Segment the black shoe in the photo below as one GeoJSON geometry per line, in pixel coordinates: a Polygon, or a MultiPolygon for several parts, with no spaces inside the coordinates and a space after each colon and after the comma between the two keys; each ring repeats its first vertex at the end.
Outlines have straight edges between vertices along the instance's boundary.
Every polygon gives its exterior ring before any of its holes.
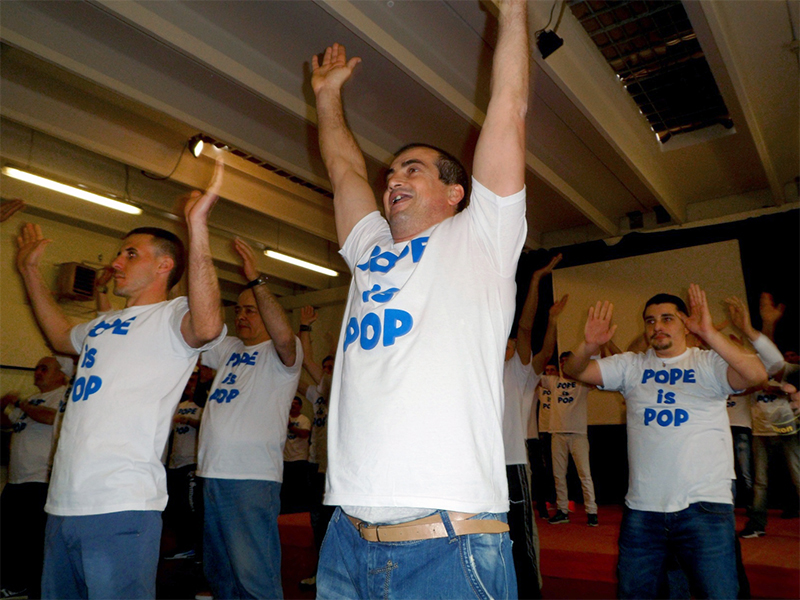
{"type": "Polygon", "coordinates": [[[592,527],[596,527],[600,524],[598,522],[598,518],[597,514],[593,514],[589,513],[588,515],[587,513],[587,522],[588,526],[592,527]]]}
{"type": "Polygon", "coordinates": [[[740,538],[746,539],[757,538],[767,535],[763,529],[759,529],[749,524],[738,534],[740,538]]]}
{"type": "Polygon", "coordinates": [[[556,524],[569,523],[569,517],[568,513],[558,510],[554,516],[550,518],[548,522],[551,524],[556,524]]]}

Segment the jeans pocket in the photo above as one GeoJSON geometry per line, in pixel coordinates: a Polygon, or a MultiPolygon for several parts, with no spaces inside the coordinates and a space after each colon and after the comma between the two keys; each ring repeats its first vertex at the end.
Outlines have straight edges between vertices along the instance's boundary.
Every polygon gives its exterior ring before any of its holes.
{"type": "Polygon", "coordinates": [[[470,586],[476,597],[484,600],[509,597],[509,579],[513,574],[509,572],[512,564],[511,553],[511,543],[508,533],[498,534],[490,534],[473,534],[458,537],[461,547],[462,563],[470,586]]]}
{"type": "Polygon", "coordinates": [[[705,502],[698,502],[697,505],[700,511],[705,513],[724,516],[725,515],[733,514],[733,505],[725,503],[705,502]]]}

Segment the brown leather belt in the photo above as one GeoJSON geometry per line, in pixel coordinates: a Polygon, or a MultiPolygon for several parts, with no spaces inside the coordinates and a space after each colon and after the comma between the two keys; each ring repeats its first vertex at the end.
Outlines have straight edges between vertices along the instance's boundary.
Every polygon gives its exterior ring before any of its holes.
{"type": "MultiPolygon", "coordinates": [[[[351,516],[347,515],[352,524],[357,528],[361,537],[365,540],[373,542],[395,542],[412,541],[448,537],[446,528],[438,513],[428,517],[393,525],[372,525],[351,516]]],[[[481,533],[503,533],[509,531],[509,526],[503,521],[478,519],[470,520],[475,514],[468,513],[448,512],[453,529],[457,536],[481,533]]]]}

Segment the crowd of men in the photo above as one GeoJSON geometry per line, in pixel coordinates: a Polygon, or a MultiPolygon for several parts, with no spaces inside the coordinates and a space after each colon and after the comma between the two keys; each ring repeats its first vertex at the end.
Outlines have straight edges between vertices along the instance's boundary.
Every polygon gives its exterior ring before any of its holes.
{"type": "MultiPolygon", "coordinates": [[[[309,334],[317,313],[303,309],[298,336],[256,265],[255,253],[243,240],[233,240],[246,283],[235,307],[235,336],[227,336],[209,244],[208,220],[223,181],[220,162],[206,192],[193,192],[186,200],[187,248],[176,235],[157,228],[137,228],[126,235],[112,264],[114,293],[127,301],[124,309],[102,312],[88,322],[73,326],[50,294],[39,266],[48,241],[37,225],[25,224],[18,239],[17,266],[39,325],[55,352],[78,357],[70,389],[71,367],[54,358],[43,359],[36,383],[42,393],[26,401],[7,400],[9,420],[30,419],[18,440],[59,420],[55,458],[40,454],[38,482],[46,489],[43,547],[42,598],[153,598],[169,476],[161,461],[173,430],[169,477],[177,494],[196,499],[202,483],[203,523],[202,544],[189,532],[174,558],[196,556],[199,551],[214,598],[282,598],[278,517],[283,479],[313,479],[308,504],[320,553],[315,579],[318,598],[405,597],[542,597],[534,503],[552,525],[570,521],[566,470],[570,454],[578,470],[589,527],[598,525],[587,433],[587,395],[590,387],[621,391],[626,398],[630,481],[620,536],[619,577],[621,598],[654,598],[663,590],[670,562],[676,560],[697,597],[735,598],[739,588],[731,483],[735,477],[727,399],[764,385],[768,376],[788,370],[768,334],[754,331],[742,303],[730,298],[731,319],[758,354],[750,352],[714,328],[704,291],[692,284],[687,305],[680,297],[662,293],[647,301],[643,313],[646,349],[618,354],[613,349],[613,306],[603,301],[589,309],[583,341],[548,368],[566,296],[550,307],[542,349],[533,354],[531,334],[541,281],[558,265],[559,256],[533,275],[513,341],[517,263],[526,235],[525,140],[530,54],[525,1],[500,2],[498,37],[493,59],[490,102],[474,154],[471,179],[457,158],[434,146],[415,142],[398,150],[388,169],[380,214],[360,148],[346,123],[341,93],[360,61],[336,43],[312,59],[311,85],[316,99],[321,154],[330,178],[341,253],[354,274],[335,355],[315,364],[309,334]],[[557,508],[551,516],[538,488],[544,454],[551,456],[557,508]],[[302,397],[295,398],[303,366],[314,383],[299,387],[313,407],[313,423],[301,414],[302,397]],[[188,382],[194,372],[208,392],[202,407],[188,382]],[[186,270],[188,296],[167,298],[186,270]],[[546,430],[550,443],[534,442],[546,430]]],[[[766,459],[774,447],[797,453],[797,439],[757,432],[754,421],[755,476],[752,521],[745,537],[763,535],[766,525],[766,459]]],[[[776,406],[773,387],[754,392],[754,405],[776,406]]],[[[13,471],[31,471],[12,462],[10,487],[22,484],[13,471]]]]}

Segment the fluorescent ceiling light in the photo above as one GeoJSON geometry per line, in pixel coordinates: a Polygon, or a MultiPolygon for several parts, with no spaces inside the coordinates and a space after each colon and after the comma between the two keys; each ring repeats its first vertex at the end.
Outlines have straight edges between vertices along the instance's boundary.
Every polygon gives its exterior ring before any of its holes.
{"type": "Polygon", "coordinates": [[[138,215],[142,213],[141,209],[135,206],[92,193],[75,187],[70,186],[11,167],[3,167],[2,173],[7,176],[49,189],[55,191],[126,213],[134,215],[138,215]]]}
{"type": "Polygon", "coordinates": [[[314,271],[320,273],[331,276],[338,276],[338,272],[303,260],[299,259],[271,250],[265,250],[264,254],[268,257],[279,260],[314,271]]]}

